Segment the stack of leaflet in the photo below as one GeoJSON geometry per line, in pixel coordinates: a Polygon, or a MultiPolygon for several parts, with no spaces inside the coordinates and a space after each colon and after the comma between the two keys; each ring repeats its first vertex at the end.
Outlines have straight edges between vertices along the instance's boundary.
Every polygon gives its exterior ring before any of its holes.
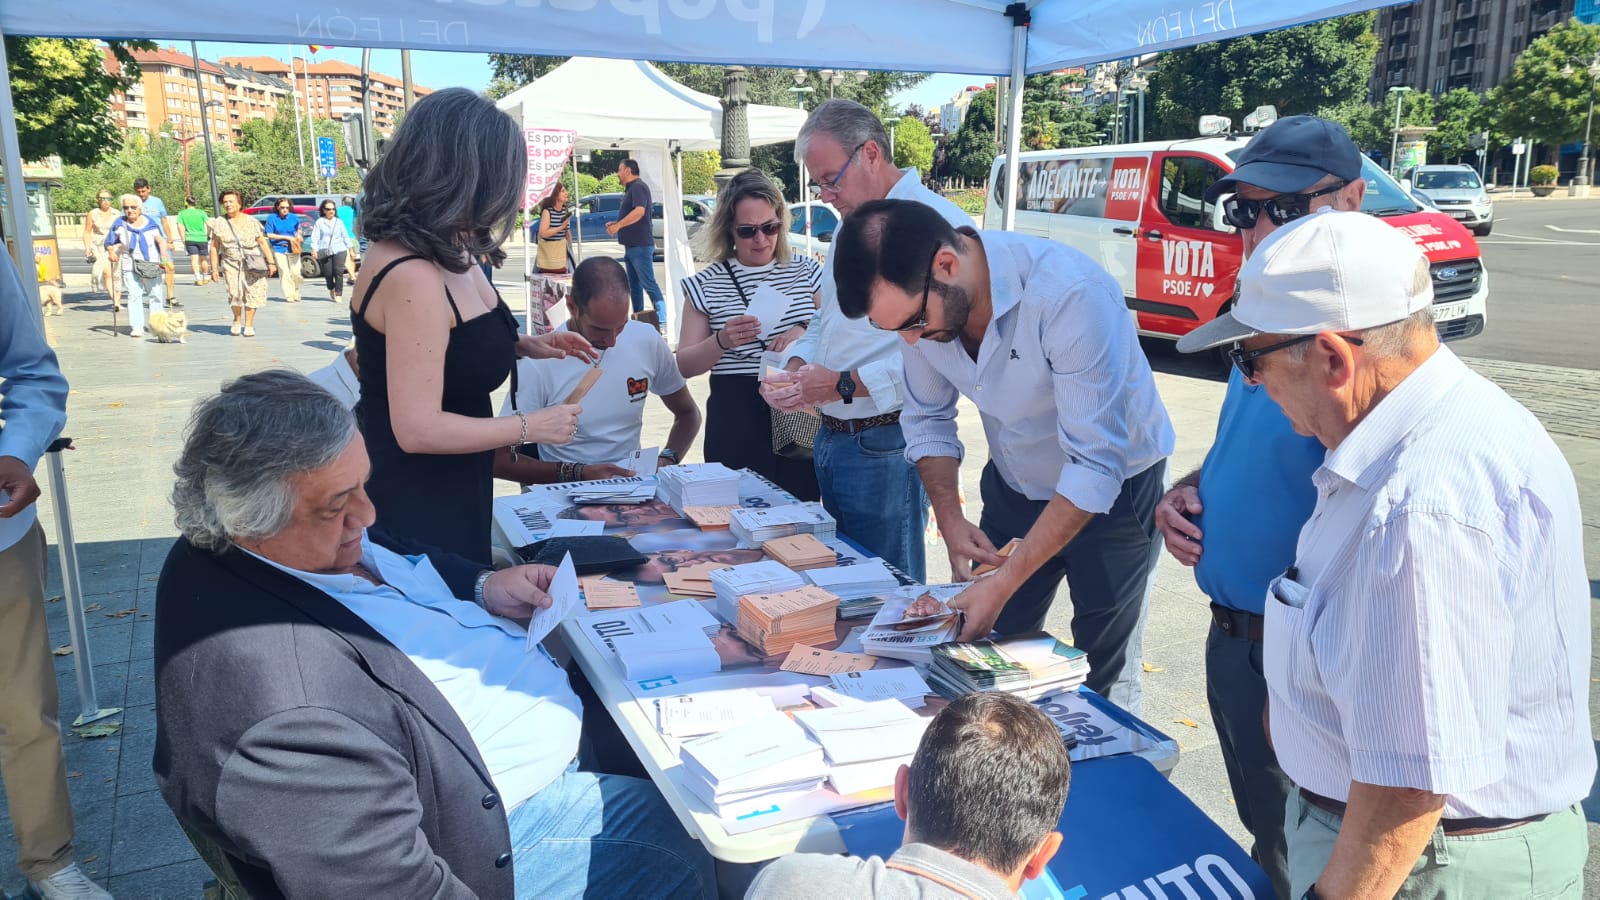
{"type": "Polygon", "coordinates": [[[901,583],[891,568],[878,558],[869,558],[849,565],[810,569],[804,573],[808,581],[846,600],[879,595],[900,587],[901,583]]]}
{"type": "Polygon", "coordinates": [[[928,681],[943,696],[952,700],[971,692],[993,691],[1011,693],[1030,701],[1072,689],[1082,684],[1091,669],[1084,651],[1063,643],[1051,635],[1039,632],[990,641],[945,644],[933,648],[928,681]]]}
{"type": "Polygon", "coordinates": [[[738,600],[736,628],[739,636],[766,656],[785,654],[797,643],[812,646],[833,641],[838,597],[810,585],[777,593],[743,595],[738,600]]]}
{"type": "Polygon", "coordinates": [[[606,481],[592,482],[587,486],[573,489],[567,495],[568,500],[577,505],[636,505],[645,503],[655,498],[656,486],[647,479],[643,481],[606,481]]]}
{"type": "Polygon", "coordinates": [[[843,795],[892,786],[900,765],[908,765],[930,720],[913,712],[898,700],[891,699],[822,709],[797,711],[794,716],[823,748],[833,789],[843,795]]]}
{"type": "Polygon", "coordinates": [[[674,465],[658,470],[657,477],[660,498],[681,513],[688,506],[736,506],[739,502],[740,474],[718,463],[674,465]]]}
{"type": "Polygon", "coordinates": [[[771,796],[790,796],[819,788],[827,774],[822,747],[808,738],[804,730],[783,713],[774,711],[751,719],[739,725],[708,736],[684,742],[681,749],[685,786],[721,816],[771,796]]]}
{"type": "Polygon", "coordinates": [[[647,634],[617,635],[612,640],[612,647],[627,679],[634,682],[671,677],[685,677],[719,672],[721,667],[720,657],[704,629],[695,625],[684,625],[659,629],[647,634]]]}
{"type": "Polygon", "coordinates": [[[884,604],[860,638],[864,652],[877,656],[901,659],[920,665],[932,664],[932,647],[955,640],[960,628],[960,616],[946,605],[949,600],[958,594],[966,586],[957,584],[936,586],[900,588],[886,596],[884,604]]]}
{"type": "Polygon", "coordinates": [[[803,586],[806,581],[798,574],[772,559],[731,566],[713,570],[709,576],[716,603],[716,610],[721,620],[732,623],[736,621],[740,597],[749,594],[771,594],[803,586]]]}
{"type": "Polygon", "coordinates": [[[809,534],[798,534],[766,541],[761,544],[761,549],[771,558],[796,571],[836,566],[836,554],[814,536],[809,534]]]}
{"type": "Polygon", "coordinates": [[[743,547],[753,548],[773,539],[799,534],[811,534],[825,540],[836,537],[836,520],[817,502],[804,502],[786,505],[761,508],[740,508],[733,510],[730,516],[730,530],[743,547]]]}

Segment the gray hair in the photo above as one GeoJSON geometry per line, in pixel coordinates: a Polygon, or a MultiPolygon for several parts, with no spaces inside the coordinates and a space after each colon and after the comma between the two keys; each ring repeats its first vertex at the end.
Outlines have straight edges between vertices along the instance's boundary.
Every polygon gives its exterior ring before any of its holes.
{"type": "Polygon", "coordinates": [[[142,200],[136,194],[130,193],[121,194],[118,200],[118,207],[125,207],[129,205],[142,205],[142,200]]]}
{"type": "Polygon", "coordinates": [[[703,258],[717,262],[736,257],[736,247],[734,229],[736,225],[737,205],[744,200],[753,198],[765,201],[771,205],[782,229],[775,242],[775,260],[778,266],[787,265],[791,259],[791,250],[787,237],[791,222],[790,213],[779,189],[768,176],[758,169],[747,169],[732,177],[720,190],[714,209],[711,222],[695,236],[700,244],[703,258]]]}
{"type": "Polygon", "coordinates": [[[295,371],[272,369],[240,377],[223,385],[221,392],[197,403],[186,430],[183,449],[173,471],[177,478],[171,497],[177,529],[192,545],[219,553],[238,539],[264,539],[279,533],[292,519],[296,496],[291,480],[295,475],[327,466],[343,452],[357,433],[354,417],[335,396],[295,371]]]}
{"type": "Polygon", "coordinates": [[[803,166],[810,138],[816,133],[832,137],[848,153],[869,141],[876,143],[881,153],[887,155],[889,142],[883,123],[873,111],[854,101],[836,98],[826,101],[811,112],[798,134],[795,144],[795,161],[803,166]]]}
{"type": "MultiPolygon", "coordinates": [[[[1410,353],[1412,343],[1420,334],[1436,334],[1433,312],[1430,305],[1399,321],[1356,332],[1363,341],[1363,349],[1367,355],[1377,359],[1392,359],[1404,357],[1410,353]]],[[[1304,362],[1309,344],[1301,343],[1285,349],[1290,358],[1297,362],[1304,362]]]]}

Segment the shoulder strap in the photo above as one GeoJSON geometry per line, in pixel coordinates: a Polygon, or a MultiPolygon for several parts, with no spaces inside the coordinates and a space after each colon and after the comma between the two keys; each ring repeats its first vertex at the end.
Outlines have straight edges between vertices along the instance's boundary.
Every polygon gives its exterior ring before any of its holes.
{"type": "Polygon", "coordinates": [[[748,309],[749,303],[749,299],[729,260],[725,259],[722,264],[734,285],[745,308],[748,309]]]}
{"type": "MultiPolygon", "coordinates": [[[[351,306],[353,314],[360,315],[372,296],[389,272],[399,264],[413,260],[426,258],[419,254],[409,254],[393,260],[381,268],[366,286],[366,290],[363,296],[360,311],[351,306]]],[[[459,320],[459,312],[457,316],[459,320]]]]}

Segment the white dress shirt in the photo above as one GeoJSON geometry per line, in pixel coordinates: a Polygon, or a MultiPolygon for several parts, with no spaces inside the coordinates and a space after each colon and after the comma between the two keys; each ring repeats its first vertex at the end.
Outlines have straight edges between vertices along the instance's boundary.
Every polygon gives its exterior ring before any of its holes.
{"type": "Polygon", "coordinates": [[[406,655],[443,695],[467,728],[509,812],[553,782],[575,758],[581,726],[581,705],[562,670],[540,645],[529,651],[524,627],[490,614],[472,602],[457,599],[425,556],[405,557],[376,544],[364,535],[362,566],[386,582],[379,586],[355,574],[327,575],[294,570],[255,554],[250,554],[336,599],[406,655]]]}
{"type": "Polygon", "coordinates": [[[1314,474],[1318,506],[1298,538],[1297,579],[1279,578],[1266,599],[1265,672],[1270,695],[1272,736],[1280,764],[1298,786],[1344,801],[1352,781],[1447,794],[1444,817],[1518,818],[1561,811],[1588,795],[1597,765],[1589,729],[1590,603],[1577,490],[1569,465],[1536,419],[1499,388],[1471,371],[1448,349],[1440,348],[1368,413],[1314,474]]]}
{"type": "MultiPolygon", "coordinates": [[[[870,396],[857,392],[850,405],[837,400],[821,406],[821,413],[837,419],[857,419],[890,413],[902,408],[904,377],[900,349],[901,339],[893,333],[872,328],[865,318],[853,320],[844,316],[839,308],[831,251],[823,268],[820,292],[821,305],[806,334],[787,349],[787,358],[796,357],[838,372],[854,371],[870,396]]],[[[975,225],[971,217],[947,199],[923,186],[916,168],[907,168],[885,199],[913,200],[931,207],[955,227],[975,225]]]]}
{"type": "Polygon", "coordinates": [[[1033,500],[1047,500],[1057,493],[1088,513],[1107,513],[1127,480],[1163,460],[1173,451],[1174,433],[1115,280],[1079,251],[1045,239],[1005,232],[980,232],[990,272],[992,315],[975,362],[958,339],[947,343],[923,340],[903,347],[906,397],[902,419],[909,462],[932,456],[962,458],[965,451],[956,431],[957,399],[965,395],[980,411],[993,461],[1006,485],[1033,500]]]}
{"type": "Polygon", "coordinates": [[[354,409],[360,398],[360,389],[358,377],[348,362],[347,351],[341,350],[329,364],[307,374],[307,378],[332,394],[348,409],[354,409]]]}

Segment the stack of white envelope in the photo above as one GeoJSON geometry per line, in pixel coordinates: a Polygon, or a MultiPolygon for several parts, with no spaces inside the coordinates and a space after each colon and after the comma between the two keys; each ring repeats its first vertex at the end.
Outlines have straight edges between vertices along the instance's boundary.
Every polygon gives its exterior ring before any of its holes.
{"type": "Polygon", "coordinates": [[[807,736],[805,730],[781,712],[772,711],[718,733],[684,742],[680,751],[686,788],[720,815],[729,809],[746,807],[766,797],[790,796],[819,788],[828,774],[822,747],[807,736]]]}
{"type": "Polygon", "coordinates": [[[795,717],[824,749],[832,787],[838,794],[851,794],[892,785],[899,767],[910,763],[929,720],[913,712],[899,700],[887,700],[796,712],[795,717]]]}
{"type": "Polygon", "coordinates": [[[657,475],[659,498],[681,513],[686,506],[738,506],[740,474],[718,463],[674,465],[659,469],[657,475]]]}

